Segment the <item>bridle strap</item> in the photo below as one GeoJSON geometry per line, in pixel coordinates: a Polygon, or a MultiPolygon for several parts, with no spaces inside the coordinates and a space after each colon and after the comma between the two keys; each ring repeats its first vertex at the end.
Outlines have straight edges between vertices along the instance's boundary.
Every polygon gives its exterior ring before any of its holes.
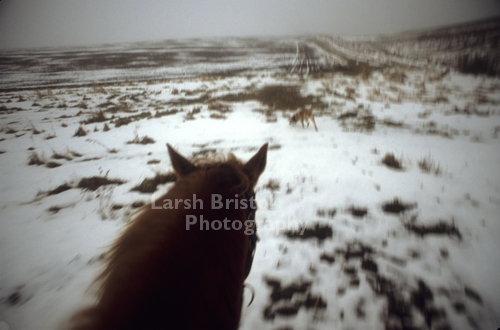
{"type": "Polygon", "coordinates": [[[250,220],[252,221],[252,227],[248,229],[250,229],[253,234],[248,235],[249,243],[249,249],[247,255],[245,267],[244,278],[246,279],[250,272],[252,266],[256,248],[256,244],[259,239],[257,235],[257,227],[255,219],[255,214],[257,207],[255,201],[255,192],[252,190],[244,193],[243,198],[247,200],[247,207],[245,210],[247,218],[247,221],[250,220]],[[252,202],[254,203],[249,202],[253,199],[252,202]],[[252,204],[255,206],[252,208],[252,204]]]}

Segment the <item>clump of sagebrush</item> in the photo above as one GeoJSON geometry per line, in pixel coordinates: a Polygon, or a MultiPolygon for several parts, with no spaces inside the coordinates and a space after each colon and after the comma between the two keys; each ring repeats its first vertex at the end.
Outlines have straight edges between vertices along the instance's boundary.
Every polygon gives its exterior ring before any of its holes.
{"type": "Polygon", "coordinates": [[[402,169],[401,160],[397,159],[394,155],[393,153],[386,153],[384,157],[381,161],[382,163],[391,168],[398,169],[402,169]]]}

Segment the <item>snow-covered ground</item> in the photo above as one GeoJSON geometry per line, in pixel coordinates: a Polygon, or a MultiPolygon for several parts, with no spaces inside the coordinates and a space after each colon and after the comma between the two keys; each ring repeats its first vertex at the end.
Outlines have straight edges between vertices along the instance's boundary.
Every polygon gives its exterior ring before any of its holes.
{"type": "Polygon", "coordinates": [[[171,183],[159,185],[154,195],[130,190],[146,179],[171,170],[165,144],[169,143],[186,156],[214,151],[234,154],[246,161],[265,141],[270,143],[267,167],[257,186],[259,241],[253,267],[247,280],[255,289],[255,301],[242,312],[241,329],[395,329],[496,329],[500,324],[500,280],[498,276],[500,261],[500,139],[499,79],[409,69],[374,71],[368,79],[331,73],[322,76],[276,75],[271,71],[245,76],[218,76],[147,83],[132,82],[84,87],[66,87],[3,92],[0,97],[0,330],[56,329],[72,311],[89,299],[85,291],[99,270],[101,255],[126,225],[128,217],[142,201],[147,203],[170,188],[171,183]],[[227,94],[256,95],[268,86],[298,86],[302,97],[318,104],[314,112],[318,128],[288,125],[292,112],[273,109],[255,97],[224,99],[227,94]],[[78,187],[82,179],[96,176],[124,182],[91,190],[78,187]],[[403,168],[394,169],[381,162],[387,154],[393,154],[403,168]],[[155,140],[149,144],[126,143],[145,137],[155,140]],[[131,123],[120,125],[117,118],[131,116],[131,123]],[[294,227],[310,229],[294,238],[294,227]],[[74,136],[80,126],[88,133],[84,136],[74,136]]]}

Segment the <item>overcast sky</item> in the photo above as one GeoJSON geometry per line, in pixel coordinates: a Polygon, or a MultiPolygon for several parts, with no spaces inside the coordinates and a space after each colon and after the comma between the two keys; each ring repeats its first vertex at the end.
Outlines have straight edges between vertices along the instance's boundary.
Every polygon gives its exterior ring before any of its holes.
{"type": "Polygon", "coordinates": [[[447,25],[500,15],[500,0],[141,0],[0,0],[0,49],[41,47],[50,46],[71,46],[132,41],[175,39],[217,36],[274,36],[319,33],[338,35],[380,34],[447,25]]]}

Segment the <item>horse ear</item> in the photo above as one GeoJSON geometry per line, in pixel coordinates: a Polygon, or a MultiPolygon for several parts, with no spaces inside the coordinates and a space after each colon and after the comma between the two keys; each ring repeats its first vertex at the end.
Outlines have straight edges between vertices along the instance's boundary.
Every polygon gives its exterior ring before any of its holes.
{"type": "Polygon", "coordinates": [[[243,169],[250,177],[255,183],[261,174],[262,174],[266,166],[267,159],[268,143],[265,143],[253,157],[244,165],[243,169]]]}
{"type": "Polygon", "coordinates": [[[194,169],[195,166],[188,160],[183,156],[176,152],[171,145],[167,143],[167,146],[170,159],[175,172],[180,176],[183,176],[187,174],[194,169]]]}

